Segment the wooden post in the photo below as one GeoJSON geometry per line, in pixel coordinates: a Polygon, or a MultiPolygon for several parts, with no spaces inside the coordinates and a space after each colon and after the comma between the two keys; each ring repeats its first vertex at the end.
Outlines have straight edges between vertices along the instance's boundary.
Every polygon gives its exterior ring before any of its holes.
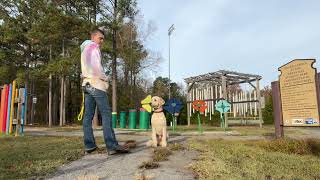
{"type": "Polygon", "coordinates": [[[21,112],[22,103],[23,103],[22,97],[23,99],[24,89],[22,88],[21,87],[18,91],[18,96],[16,98],[16,102],[18,103],[17,110],[17,114],[16,116],[17,122],[15,136],[19,136],[21,127],[22,127],[21,114],[22,110],[21,112]]]}
{"type": "Polygon", "coordinates": [[[260,88],[259,79],[256,79],[256,88],[257,96],[258,104],[258,108],[259,120],[260,128],[262,128],[263,119],[262,114],[261,101],[261,97],[260,88]]]}
{"type": "Polygon", "coordinates": [[[320,113],[320,93],[319,95],[320,89],[320,73],[317,73],[315,78],[316,86],[317,101],[318,105],[318,113],[320,113]]]}
{"type": "Polygon", "coordinates": [[[274,81],[276,82],[272,82],[272,96],[273,104],[274,118],[275,130],[275,134],[276,138],[282,138],[284,137],[283,124],[282,114],[281,105],[280,87],[279,81],[274,81]]]}
{"type": "MultiPolygon", "coordinates": [[[[187,117],[188,125],[189,127],[191,123],[190,122],[190,109],[191,103],[189,103],[187,102],[187,117]]],[[[188,101],[189,98],[187,98],[187,101],[188,101]]],[[[188,94],[187,95],[188,97],[188,94]]]]}
{"type": "MultiPolygon", "coordinates": [[[[222,99],[223,97],[226,101],[227,99],[227,91],[226,76],[224,75],[221,76],[222,84],[222,88],[221,86],[222,90],[222,99]]],[[[227,113],[224,113],[225,123],[225,128],[228,128],[228,117],[227,113]]]]}
{"type": "Polygon", "coordinates": [[[186,98],[187,112],[187,118],[188,126],[189,126],[191,125],[190,120],[190,110],[191,112],[190,106],[192,106],[190,102],[189,104],[188,101],[191,101],[192,97],[191,99],[191,95],[190,91],[193,90],[189,88],[193,86],[192,85],[190,86],[188,82],[187,88],[188,92],[187,90],[186,98]]]}

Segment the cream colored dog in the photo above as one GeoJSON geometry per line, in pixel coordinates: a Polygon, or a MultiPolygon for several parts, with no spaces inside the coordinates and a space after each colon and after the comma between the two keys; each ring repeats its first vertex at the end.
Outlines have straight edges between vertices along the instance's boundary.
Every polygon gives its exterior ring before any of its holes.
{"type": "Polygon", "coordinates": [[[167,145],[167,140],[168,136],[167,131],[167,124],[165,115],[164,115],[162,106],[165,104],[165,101],[161,98],[157,96],[153,96],[152,99],[151,105],[153,108],[153,113],[151,118],[152,134],[152,140],[151,140],[147,142],[147,146],[157,147],[159,145],[162,147],[166,147],[167,145]]]}

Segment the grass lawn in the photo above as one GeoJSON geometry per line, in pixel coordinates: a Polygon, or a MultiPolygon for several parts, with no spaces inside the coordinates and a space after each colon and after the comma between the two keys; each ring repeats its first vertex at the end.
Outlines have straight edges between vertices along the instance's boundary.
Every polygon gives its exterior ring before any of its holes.
{"type": "Polygon", "coordinates": [[[27,179],[37,177],[42,177],[48,173],[52,173],[55,169],[63,164],[73,160],[75,160],[83,156],[83,142],[82,137],[34,137],[26,136],[24,137],[4,137],[0,138],[0,179],[27,179]]]}
{"type": "Polygon", "coordinates": [[[287,139],[283,140],[238,141],[214,140],[203,140],[195,139],[190,141],[190,148],[200,151],[200,157],[191,168],[198,174],[200,179],[281,179],[320,179],[320,140],[291,140],[287,139]]]}
{"type": "Polygon", "coordinates": [[[234,126],[228,127],[232,130],[239,132],[241,136],[267,136],[274,135],[275,130],[274,129],[274,125],[265,125],[261,128],[257,125],[255,126],[234,126]]]}

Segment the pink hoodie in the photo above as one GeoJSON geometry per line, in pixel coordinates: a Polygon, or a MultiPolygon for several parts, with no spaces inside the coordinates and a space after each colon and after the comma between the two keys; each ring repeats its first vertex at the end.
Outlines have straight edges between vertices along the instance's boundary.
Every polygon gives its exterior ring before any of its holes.
{"type": "Polygon", "coordinates": [[[108,78],[103,71],[103,68],[101,64],[101,53],[98,44],[90,40],[85,40],[87,41],[84,41],[80,47],[81,47],[81,68],[83,80],[82,86],[85,86],[86,83],[90,83],[91,86],[95,88],[100,90],[105,91],[108,89],[108,78]]]}

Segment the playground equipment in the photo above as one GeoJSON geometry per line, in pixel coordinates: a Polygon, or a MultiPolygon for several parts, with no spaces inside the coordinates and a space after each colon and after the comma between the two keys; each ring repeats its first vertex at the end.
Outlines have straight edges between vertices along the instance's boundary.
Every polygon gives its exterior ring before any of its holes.
{"type": "Polygon", "coordinates": [[[0,108],[0,134],[13,134],[17,136],[23,133],[25,121],[26,105],[27,92],[25,88],[16,88],[16,83],[14,80],[13,83],[8,85],[4,85],[0,87],[1,91],[0,108]]]}
{"type": "Polygon", "coordinates": [[[211,121],[213,115],[215,111],[215,104],[220,100],[226,100],[231,103],[231,108],[230,112],[224,114],[225,127],[228,127],[228,123],[239,124],[248,124],[246,123],[259,124],[261,128],[263,122],[262,115],[262,99],[260,93],[259,81],[263,78],[258,75],[248,74],[235,72],[231,71],[221,70],[216,72],[215,72],[187,78],[186,77],[185,81],[187,85],[188,92],[186,96],[187,102],[188,121],[188,125],[190,125],[190,117],[195,111],[192,107],[192,103],[196,100],[202,100],[206,102],[208,106],[204,113],[205,117],[209,115],[211,121]],[[249,90],[240,86],[241,85],[246,87],[246,84],[250,84],[251,90],[249,90]],[[253,82],[257,82],[254,86],[253,82]]]}
{"type": "Polygon", "coordinates": [[[142,107],[143,108],[150,113],[151,113],[152,109],[151,105],[150,104],[152,99],[151,95],[148,95],[146,98],[141,101],[142,107]]]}

